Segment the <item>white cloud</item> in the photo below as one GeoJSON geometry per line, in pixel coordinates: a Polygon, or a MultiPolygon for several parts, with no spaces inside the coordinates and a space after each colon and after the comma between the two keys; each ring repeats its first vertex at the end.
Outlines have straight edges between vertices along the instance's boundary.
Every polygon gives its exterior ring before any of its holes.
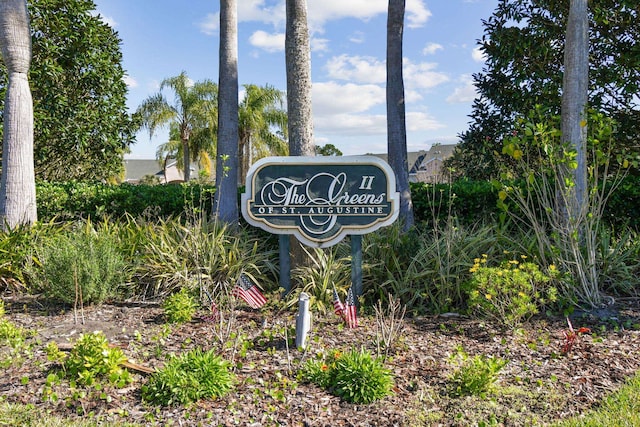
{"type": "Polygon", "coordinates": [[[362,56],[351,56],[345,54],[331,58],[328,60],[325,66],[328,72],[329,78],[349,81],[353,81],[359,83],[371,83],[378,84],[386,82],[386,66],[384,62],[372,57],[362,56]]]}
{"type": "MultiPolygon", "coordinates": [[[[388,0],[308,0],[307,5],[308,22],[311,32],[323,32],[324,24],[328,21],[337,20],[345,18],[353,18],[366,21],[378,15],[387,13],[388,0]]],[[[240,0],[238,6],[238,18],[239,22],[257,21],[273,25],[277,30],[282,30],[286,19],[285,8],[285,0],[267,2],[263,0],[240,0]]],[[[409,28],[422,27],[432,14],[426,7],[423,0],[407,0],[406,9],[406,17],[409,28]]]]}
{"type": "Polygon", "coordinates": [[[430,131],[440,129],[446,126],[439,122],[432,116],[424,112],[407,112],[405,116],[406,122],[407,132],[422,131],[430,131]]]}
{"type": "Polygon", "coordinates": [[[127,86],[127,87],[131,88],[135,88],[138,87],[138,82],[132,77],[128,75],[124,75],[123,78],[123,80],[127,86]]]}
{"type": "Polygon", "coordinates": [[[313,114],[322,116],[360,112],[364,112],[377,105],[385,103],[385,89],[379,86],[370,84],[364,85],[359,85],[351,83],[345,84],[341,84],[334,82],[319,82],[312,85],[313,114]]]}
{"type": "Polygon", "coordinates": [[[435,54],[438,50],[443,50],[444,48],[441,44],[435,43],[428,43],[424,48],[422,52],[424,56],[425,55],[431,55],[435,54]]]}
{"type": "MultiPolygon", "coordinates": [[[[360,85],[351,83],[341,84],[334,82],[313,83],[313,102],[314,128],[317,133],[324,135],[339,135],[343,137],[349,137],[377,135],[382,136],[386,135],[386,115],[373,111],[384,107],[386,96],[385,89],[377,85],[369,84],[360,85]]],[[[406,113],[407,131],[429,131],[445,127],[433,117],[425,112],[415,112],[411,111],[406,113]]],[[[358,149],[360,153],[369,152],[379,152],[375,148],[368,145],[358,149]]]]}
{"type": "Polygon", "coordinates": [[[406,5],[406,17],[408,24],[406,25],[410,28],[418,28],[423,26],[431,16],[432,14],[425,6],[423,0],[407,0],[406,5]]]}
{"type": "MultiPolygon", "coordinates": [[[[345,54],[334,57],[327,61],[325,68],[330,78],[358,83],[375,84],[386,84],[386,65],[384,61],[369,56],[350,56],[345,54]]],[[[418,100],[422,97],[415,91],[429,89],[449,81],[447,74],[436,70],[438,63],[414,63],[405,57],[403,65],[403,75],[406,88],[407,99],[418,100]]]]}
{"type": "Polygon", "coordinates": [[[285,33],[275,33],[271,34],[261,30],[258,30],[251,35],[249,39],[250,44],[254,46],[264,50],[268,52],[276,52],[284,50],[285,40],[285,33]]]}
{"type": "MultiPolygon", "coordinates": [[[[320,31],[327,21],[345,18],[354,18],[366,21],[380,14],[387,14],[388,0],[308,0],[308,19],[311,27],[320,31]]],[[[426,7],[423,0],[407,0],[406,9],[406,17],[409,29],[423,26],[431,15],[431,13],[426,7]]]]}
{"type": "Polygon", "coordinates": [[[475,48],[474,48],[472,52],[472,59],[477,62],[485,62],[486,60],[486,53],[483,52],[479,46],[475,48]]]}
{"type": "Polygon", "coordinates": [[[285,1],[281,0],[275,3],[272,1],[272,5],[265,5],[265,0],[238,0],[238,22],[261,22],[273,25],[278,28],[284,28],[284,23],[286,18],[285,9],[285,1]]]}
{"type": "Polygon", "coordinates": [[[365,42],[366,36],[365,38],[365,33],[361,31],[357,31],[349,37],[349,41],[356,44],[361,44],[365,42]]]}
{"type": "Polygon", "coordinates": [[[219,29],[220,16],[219,12],[207,14],[205,18],[197,24],[201,32],[207,35],[213,36],[217,34],[219,29]]]}
{"type": "Polygon", "coordinates": [[[385,103],[385,89],[375,85],[341,84],[334,82],[313,83],[313,102],[314,128],[317,133],[327,135],[356,136],[382,134],[386,131],[386,119],[384,114],[367,113],[373,108],[385,103]]]}
{"type": "Polygon", "coordinates": [[[345,18],[354,18],[364,20],[368,20],[379,14],[386,13],[387,7],[387,0],[308,0],[308,18],[310,25],[321,28],[327,21],[345,18]]]}
{"type": "Polygon", "coordinates": [[[451,104],[472,102],[477,96],[477,91],[473,83],[472,75],[466,74],[460,77],[461,85],[455,88],[453,93],[448,97],[447,97],[446,101],[451,104]]]}
{"type": "Polygon", "coordinates": [[[403,71],[405,84],[408,89],[429,89],[449,81],[447,74],[434,70],[439,65],[435,63],[412,63],[409,59],[405,58],[403,62],[403,71]]]}
{"type": "Polygon", "coordinates": [[[329,41],[328,39],[312,37],[310,41],[310,45],[312,52],[316,53],[321,52],[325,52],[329,51],[329,41]]]}
{"type": "Polygon", "coordinates": [[[412,103],[417,103],[423,100],[424,98],[422,94],[419,91],[415,90],[409,89],[405,87],[405,101],[407,104],[412,103]]]}
{"type": "Polygon", "coordinates": [[[314,116],[314,129],[319,133],[331,135],[350,136],[380,135],[386,133],[386,115],[376,114],[350,114],[337,114],[329,116],[314,116]]]}

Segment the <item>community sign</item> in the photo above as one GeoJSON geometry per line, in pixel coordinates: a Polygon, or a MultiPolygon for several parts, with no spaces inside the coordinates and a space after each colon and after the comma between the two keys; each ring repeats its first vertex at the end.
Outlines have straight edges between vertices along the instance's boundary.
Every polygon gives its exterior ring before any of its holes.
{"type": "Polygon", "coordinates": [[[314,247],[329,247],[339,242],[348,234],[362,235],[374,231],[383,226],[392,224],[397,218],[399,210],[399,194],[396,190],[395,176],[387,163],[375,156],[331,156],[297,157],[270,157],[261,159],[252,166],[247,175],[245,192],[242,196],[242,215],[248,223],[275,234],[293,234],[304,244],[314,247]]]}

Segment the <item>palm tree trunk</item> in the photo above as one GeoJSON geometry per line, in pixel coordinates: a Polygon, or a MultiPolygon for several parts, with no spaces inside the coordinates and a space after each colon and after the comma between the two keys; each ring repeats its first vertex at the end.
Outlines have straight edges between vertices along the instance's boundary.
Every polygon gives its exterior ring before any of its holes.
{"type": "Polygon", "coordinates": [[[237,66],[238,58],[237,35],[237,0],[220,0],[220,53],[218,127],[218,132],[216,168],[216,191],[214,200],[216,213],[223,222],[234,225],[238,223],[238,205],[237,201],[239,160],[238,155],[239,132],[238,127],[238,75],[237,66]]]}
{"type": "Polygon", "coordinates": [[[403,227],[405,231],[412,227],[414,223],[413,209],[409,183],[408,170],[406,133],[404,89],[402,63],[403,24],[405,9],[405,0],[389,0],[388,7],[387,36],[387,112],[388,152],[389,162],[395,174],[397,190],[400,194],[400,206],[399,217],[403,222],[403,227]]]}
{"type": "Polygon", "coordinates": [[[306,0],[286,0],[286,31],[285,44],[287,87],[288,126],[290,156],[310,156],[314,154],[312,106],[311,91],[311,60],[309,35],[307,21],[307,7],[306,0]]]}
{"type": "Polygon", "coordinates": [[[570,143],[577,152],[577,161],[578,167],[572,171],[575,185],[568,209],[570,215],[578,215],[587,195],[587,151],[586,146],[587,138],[586,111],[588,99],[588,74],[589,64],[588,57],[589,51],[588,28],[588,7],[587,0],[571,0],[567,27],[564,58],[564,67],[561,122],[563,140],[570,143]]]}
{"type": "MultiPolygon", "coordinates": [[[[285,47],[287,86],[288,134],[289,140],[289,152],[291,156],[311,156],[315,154],[315,148],[313,140],[313,126],[311,88],[311,63],[310,44],[307,20],[307,5],[306,0],[286,0],[286,24],[285,47]]],[[[292,269],[304,265],[309,265],[311,261],[301,244],[295,237],[290,236],[289,242],[291,258],[290,265],[292,269]]]]}
{"type": "Polygon", "coordinates": [[[28,80],[28,75],[31,58],[31,40],[27,7],[25,0],[0,0],[0,44],[2,48],[2,56],[8,71],[8,84],[5,100],[3,135],[2,175],[0,185],[0,226],[12,228],[21,224],[33,224],[37,219],[37,215],[33,147],[33,103],[28,80]]]}
{"type": "Polygon", "coordinates": [[[191,161],[191,157],[189,143],[189,139],[182,139],[183,151],[183,165],[184,169],[183,172],[184,182],[187,183],[190,181],[191,173],[190,169],[191,161]]]}

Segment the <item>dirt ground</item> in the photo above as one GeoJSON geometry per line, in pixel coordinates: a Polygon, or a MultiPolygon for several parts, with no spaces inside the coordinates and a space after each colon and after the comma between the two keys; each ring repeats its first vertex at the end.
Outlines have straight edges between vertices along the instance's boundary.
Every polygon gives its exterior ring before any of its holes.
{"type": "Polygon", "coordinates": [[[100,421],[135,422],[147,425],[300,426],[432,426],[503,425],[508,426],[541,425],[582,413],[595,406],[637,371],[640,364],[640,300],[625,300],[603,312],[574,314],[573,326],[590,328],[567,354],[560,352],[568,326],[565,318],[542,316],[531,320],[515,331],[501,331],[489,323],[454,314],[406,319],[404,329],[386,363],[394,375],[394,394],[371,405],[348,404],[312,384],[306,384],[297,378],[298,367],[304,360],[325,351],[365,347],[376,353],[376,318],[371,315],[361,315],[359,328],[345,329],[340,319],[332,313],[314,316],[309,348],[304,353],[290,346],[295,320],[294,313],[254,310],[240,305],[230,314],[233,335],[227,337],[218,324],[203,314],[188,324],[167,326],[158,303],[136,303],[87,307],[82,313],[48,306],[37,299],[5,296],[6,316],[16,324],[35,332],[30,341],[30,350],[0,372],[0,395],[5,402],[29,403],[44,411],[68,417],[95,417],[100,421]],[[131,361],[152,369],[161,368],[169,356],[197,347],[205,349],[215,348],[236,367],[237,383],[233,391],[221,399],[201,401],[187,407],[156,407],[142,402],[139,387],[147,381],[148,374],[134,372],[134,384],[122,389],[106,387],[102,390],[72,388],[67,381],[53,386],[57,400],[46,399],[43,392],[48,374],[57,367],[45,357],[44,348],[48,342],[73,343],[82,332],[104,331],[111,343],[120,346],[131,361]],[[449,397],[449,377],[455,368],[450,358],[459,345],[469,355],[491,355],[508,359],[508,364],[501,370],[496,389],[483,396],[449,397]]]}

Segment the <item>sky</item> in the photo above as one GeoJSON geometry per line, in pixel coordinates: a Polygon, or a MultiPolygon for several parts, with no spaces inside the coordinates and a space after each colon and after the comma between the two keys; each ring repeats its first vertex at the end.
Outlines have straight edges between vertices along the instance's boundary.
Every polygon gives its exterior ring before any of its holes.
{"type": "MultiPolygon", "coordinates": [[[[312,54],[312,93],[315,145],[333,144],[346,155],[374,154],[387,152],[385,87],[386,15],[388,0],[307,0],[312,54]]],[[[482,19],[490,18],[499,0],[406,0],[403,53],[408,151],[428,150],[433,143],[451,144],[458,141],[457,136],[467,129],[475,92],[471,75],[482,70],[483,58],[476,45],[483,33],[482,19]]],[[[219,20],[219,2],[208,0],[95,0],[98,14],[117,31],[122,42],[123,65],[129,90],[127,104],[131,113],[148,97],[158,92],[161,80],[185,72],[193,81],[218,80],[219,20]]],[[[285,18],[284,0],[238,0],[238,64],[239,84],[271,85],[286,92],[284,44],[285,18]]],[[[167,141],[169,132],[165,128],[150,139],[148,131],[141,131],[127,158],[153,159],[158,145],[167,141]]],[[[169,101],[173,100],[171,92],[164,92],[169,101]]]]}

